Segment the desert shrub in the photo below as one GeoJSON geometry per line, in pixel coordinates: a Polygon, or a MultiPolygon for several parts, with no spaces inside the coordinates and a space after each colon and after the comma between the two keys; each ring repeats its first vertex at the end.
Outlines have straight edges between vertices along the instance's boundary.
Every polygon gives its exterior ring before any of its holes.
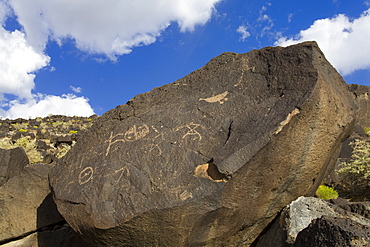
{"type": "Polygon", "coordinates": [[[75,134],[79,132],[76,130],[71,130],[70,129],[69,134],[75,134]]]}
{"type": "Polygon", "coordinates": [[[20,147],[24,149],[29,159],[30,164],[33,164],[42,162],[42,156],[37,150],[37,148],[34,141],[29,140],[27,137],[21,137],[14,143],[13,144],[10,140],[6,140],[0,141],[0,148],[7,149],[12,149],[18,147],[20,147]]]}
{"type": "Polygon", "coordinates": [[[28,123],[14,123],[16,124],[11,124],[14,128],[18,130],[23,129],[27,129],[28,127],[28,123]]]}
{"type": "Polygon", "coordinates": [[[63,122],[61,121],[57,121],[53,123],[52,123],[54,127],[59,127],[57,126],[63,125],[63,122]]]}
{"type": "Polygon", "coordinates": [[[319,198],[326,200],[335,199],[337,199],[339,195],[337,191],[333,188],[325,185],[320,185],[317,190],[316,192],[316,196],[319,198]]]}
{"type": "Polygon", "coordinates": [[[364,127],[364,130],[367,135],[370,135],[370,127],[364,127]]]}
{"type": "Polygon", "coordinates": [[[361,139],[357,139],[349,144],[353,149],[352,155],[349,161],[341,163],[338,172],[341,177],[342,182],[347,190],[352,190],[353,192],[360,191],[364,189],[370,185],[370,140],[361,139]]]}

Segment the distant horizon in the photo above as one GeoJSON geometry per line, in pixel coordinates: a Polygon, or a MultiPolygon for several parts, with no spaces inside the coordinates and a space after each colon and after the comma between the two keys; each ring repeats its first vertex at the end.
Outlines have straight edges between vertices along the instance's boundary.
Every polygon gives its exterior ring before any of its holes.
{"type": "Polygon", "coordinates": [[[88,117],[95,114],[99,116],[119,105],[122,105],[137,95],[175,81],[204,66],[208,61],[224,52],[246,53],[252,50],[270,46],[285,46],[311,40],[316,41],[328,60],[340,73],[347,84],[356,84],[370,86],[370,34],[370,0],[354,1],[329,0],[298,3],[284,0],[280,1],[207,0],[151,1],[140,0],[123,2],[119,0],[113,0],[108,3],[94,0],[88,3],[57,0],[22,1],[18,0],[0,0],[0,21],[2,25],[0,32],[0,91],[1,97],[0,118],[7,119],[44,117],[49,115],[78,116],[88,117]]]}

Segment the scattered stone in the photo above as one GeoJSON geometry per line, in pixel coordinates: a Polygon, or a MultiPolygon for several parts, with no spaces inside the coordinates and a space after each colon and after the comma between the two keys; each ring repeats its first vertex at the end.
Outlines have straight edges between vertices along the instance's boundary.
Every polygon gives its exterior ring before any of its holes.
{"type": "Polygon", "coordinates": [[[81,135],[73,149],[61,160],[49,176],[58,209],[73,229],[81,234],[93,246],[249,246],[286,205],[303,195],[313,195],[322,180],[334,167],[341,145],[351,132],[355,122],[356,107],[343,79],[326,60],[315,42],[308,42],[286,48],[270,47],[243,54],[225,53],[213,59],[202,68],[175,82],[155,89],[148,93],[137,96],[126,104],[108,112],[98,119],[90,130],[81,135]]]}

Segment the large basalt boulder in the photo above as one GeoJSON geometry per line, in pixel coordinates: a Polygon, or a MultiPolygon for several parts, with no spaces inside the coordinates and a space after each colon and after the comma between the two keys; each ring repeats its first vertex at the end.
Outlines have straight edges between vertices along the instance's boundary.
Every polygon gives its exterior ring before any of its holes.
{"type": "Polygon", "coordinates": [[[89,131],[82,136],[72,150],[61,161],[49,177],[58,209],[70,225],[94,245],[99,246],[225,246],[250,245],[283,207],[302,195],[312,195],[327,172],[334,166],[341,143],[349,134],[355,122],[355,106],[343,79],[327,61],[315,42],[309,42],[285,48],[270,47],[243,54],[225,53],[213,59],[202,68],[175,82],[137,96],[126,104],[109,111],[97,120],[89,131]]]}

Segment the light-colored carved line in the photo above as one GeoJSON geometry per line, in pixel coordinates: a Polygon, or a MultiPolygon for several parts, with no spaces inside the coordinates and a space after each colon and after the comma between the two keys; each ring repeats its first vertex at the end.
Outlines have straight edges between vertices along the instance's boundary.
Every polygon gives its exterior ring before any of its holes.
{"type": "Polygon", "coordinates": [[[222,104],[226,101],[229,100],[225,97],[227,96],[229,92],[227,91],[223,92],[225,93],[218,94],[218,95],[207,98],[200,98],[199,101],[203,100],[209,103],[213,103],[220,102],[218,103],[222,104]]]}
{"type": "Polygon", "coordinates": [[[79,181],[79,184],[82,185],[90,181],[93,177],[94,171],[92,167],[87,167],[85,168],[80,172],[78,177],[79,181]]]}
{"type": "Polygon", "coordinates": [[[125,142],[125,140],[123,139],[118,139],[114,141],[111,141],[118,136],[121,136],[119,135],[123,136],[125,134],[121,133],[117,134],[113,136],[113,132],[111,132],[109,139],[104,142],[108,142],[108,146],[106,150],[106,154],[105,154],[107,157],[110,152],[111,146],[116,143],[119,142],[125,142]]]}
{"type": "MultiPolygon", "coordinates": [[[[176,130],[177,131],[184,128],[188,128],[188,132],[184,135],[182,137],[183,140],[186,136],[197,136],[199,137],[199,141],[202,140],[202,135],[195,129],[199,127],[205,129],[204,126],[203,126],[199,124],[195,124],[191,122],[187,125],[178,127],[176,130]]],[[[196,140],[196,138],[194,138],[191,140],[196,140]]]]}

